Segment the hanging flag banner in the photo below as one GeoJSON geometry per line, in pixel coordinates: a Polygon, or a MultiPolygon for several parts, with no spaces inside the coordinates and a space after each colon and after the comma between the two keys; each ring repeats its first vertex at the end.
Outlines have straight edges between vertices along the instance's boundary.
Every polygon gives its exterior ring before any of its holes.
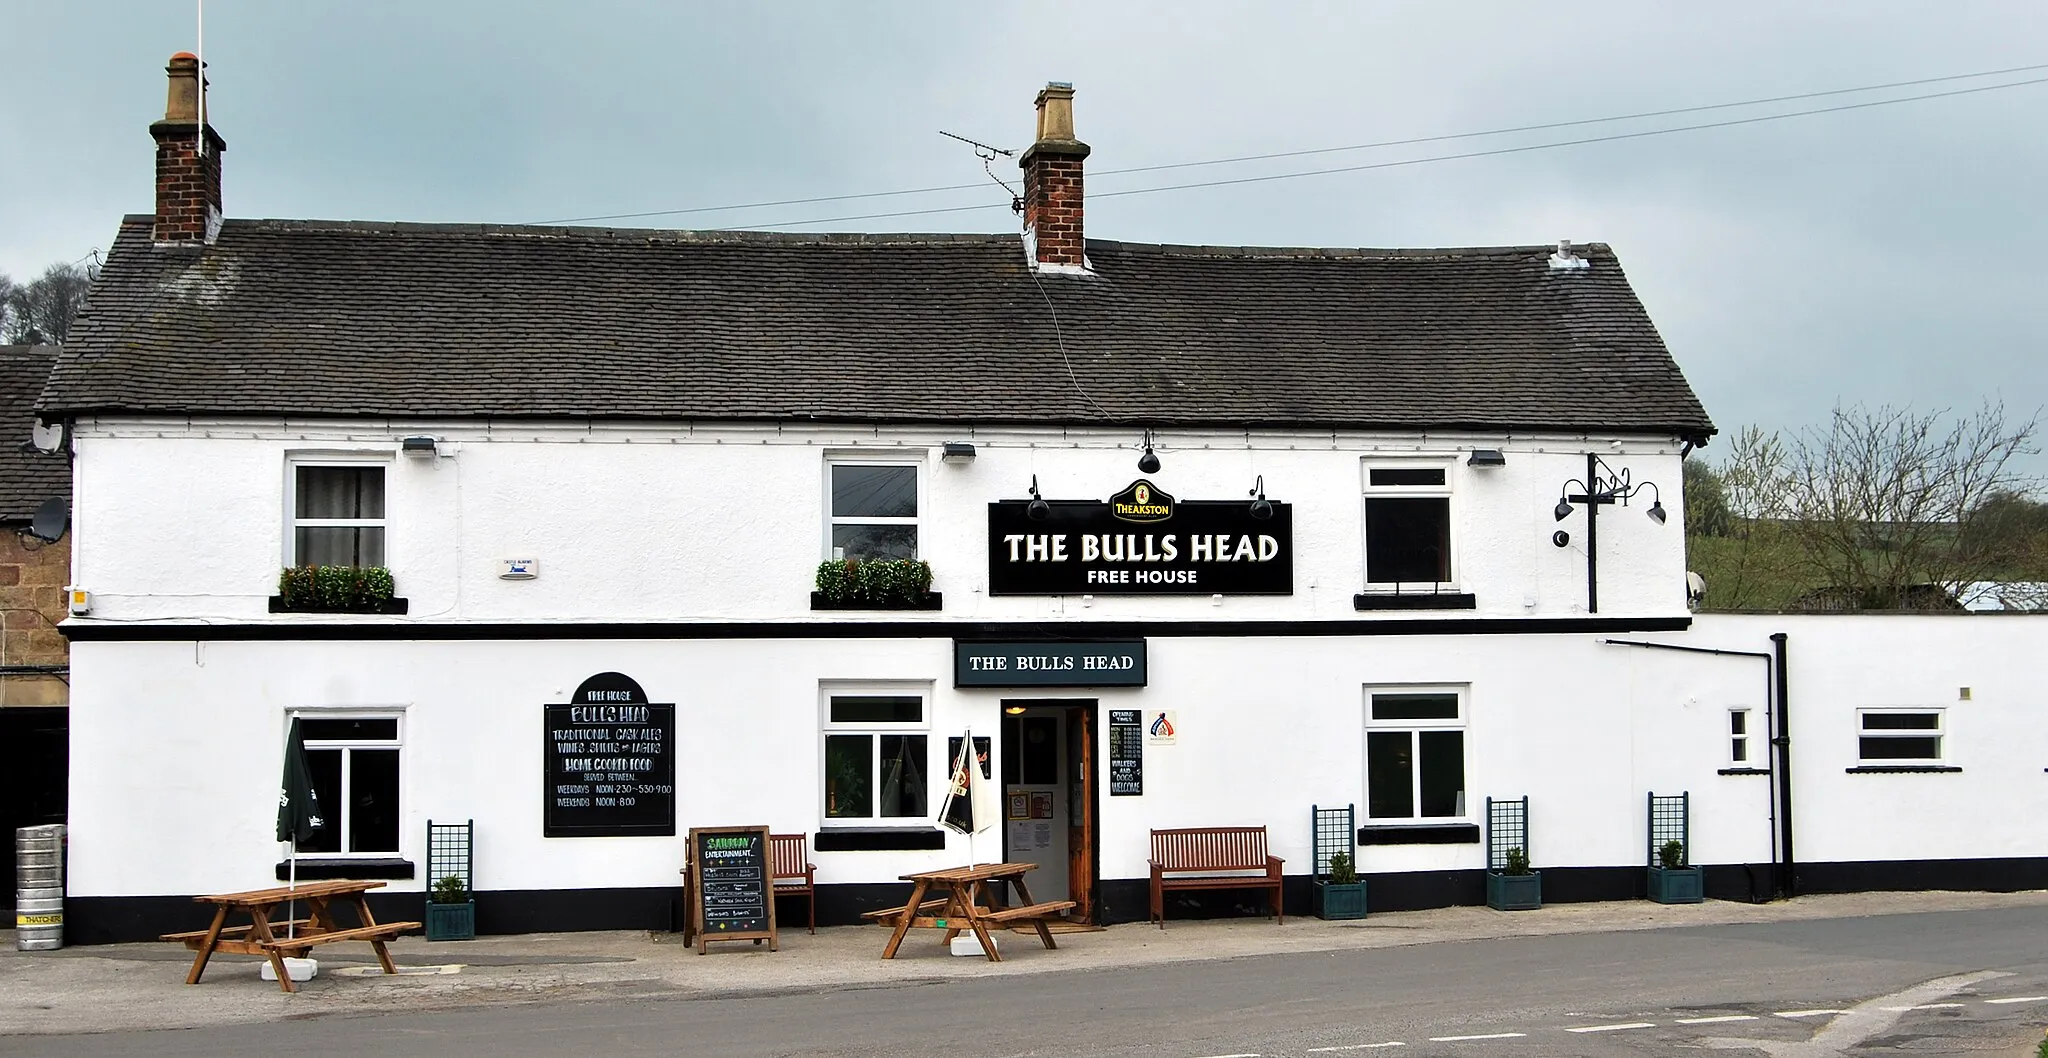
{"type": "Polygon", "coordinates": [[[1291,505],[1274,501],[1254,507],[1249,501],[1180,501],[1142,478],[1107,500],[1047,500],[1033,517],[1031,501],[1009,500],[989,504],[989,591],[990,595],[1145,594],[1292,595],[1291,505]]]}

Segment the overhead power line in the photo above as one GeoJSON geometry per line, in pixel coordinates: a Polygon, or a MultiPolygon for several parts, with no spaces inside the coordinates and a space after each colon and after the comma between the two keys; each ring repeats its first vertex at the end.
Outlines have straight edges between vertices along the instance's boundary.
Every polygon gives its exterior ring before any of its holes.
{"type": "MultiPolygon", "coordinates": [[[[1090,200],[1368,171],[1458,160],[1498,156],[1738,126],[2002,90],[2048,83],[2047,77],[2000,84],[1735,119],[1493,149],[1301,171],[1090,193],[1090,200]]],[[[762,230],[854,221],[963,212],[985,209],[1007,208],[1007,204],[983,203],[972,205],[730,226],[722,230],[762,230]]]]}
{"type": "MultiPolygon", "coordinates": [[[[1740,108],[2047,70],[2048,63],[1718,103],[1466,132],[1260,154],[1093,171],[1091,177],[1110,176],[1301,157],[1496,136],[1740,108]]],[[[532,224],[571,224],[736,211],[785,206],[902,197],[981,189],[987,185],[980,182],[887,191],[820,196],[545,220],[532,224]]],[[[871,215],[845,219],[873,219],[993,208],[978,205],[871,215]]],[[[1959,93],[1942,93],[1882,101],[1878,105],[1959,93]]],[[[1829,112],[1819,110],[1778,116],[1787,117],[1829,112]]]]}

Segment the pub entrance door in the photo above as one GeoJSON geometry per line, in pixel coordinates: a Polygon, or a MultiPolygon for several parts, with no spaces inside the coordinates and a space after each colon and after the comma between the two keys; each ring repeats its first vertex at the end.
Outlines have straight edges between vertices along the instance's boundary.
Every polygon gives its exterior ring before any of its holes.
{"type": "Polygon", "coordinates": [[[1015,699],[1003,701],[1002,804],[1005,861],[1037,863],[1038,868],[1025,879],[1038,900],[1071,899],[1078,905],[1068,916],[1076,922],[1094,922],[1098,876],[1095,722],[1095,699],[1015,699]]]}

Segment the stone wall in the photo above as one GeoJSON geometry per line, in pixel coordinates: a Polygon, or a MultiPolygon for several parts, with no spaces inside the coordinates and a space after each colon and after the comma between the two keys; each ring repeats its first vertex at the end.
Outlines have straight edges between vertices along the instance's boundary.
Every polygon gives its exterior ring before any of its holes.
{"type": "MultiPolygon", "coordinates": [[[[68,642],[55,626],[67,616],[65,589],[69,579],[70,536],[48,545],[24,539],[17,526],[0,526],[0,666],[66,664],[69,656],[68,642]]],[[[0,705],[62,705],[68,700],[68,685],[57,676],[0,675],[0,705]]]]}

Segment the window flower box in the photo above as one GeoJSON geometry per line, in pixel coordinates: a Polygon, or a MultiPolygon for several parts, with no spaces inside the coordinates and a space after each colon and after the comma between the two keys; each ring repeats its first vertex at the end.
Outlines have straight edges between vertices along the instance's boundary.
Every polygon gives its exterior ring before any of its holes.
{"type": "Polygon", "coordinates": [[[932,572],[928,562],[909,559],[846,559],[825,561],[817,568],[811,600],[812,610],[893,610],[936,611],[942,608],[942,594],[930,591],[932,572]]]}
{"type": "Polygon", "coordinates": [[[301,566],[282,569],[279,579],[279,594],[269,598],[269,613],[342,613],[387,615],[408,613],[408,600],[394,597],[394,583],[390,570],[380,567],[325,566],[301,566]]]}

